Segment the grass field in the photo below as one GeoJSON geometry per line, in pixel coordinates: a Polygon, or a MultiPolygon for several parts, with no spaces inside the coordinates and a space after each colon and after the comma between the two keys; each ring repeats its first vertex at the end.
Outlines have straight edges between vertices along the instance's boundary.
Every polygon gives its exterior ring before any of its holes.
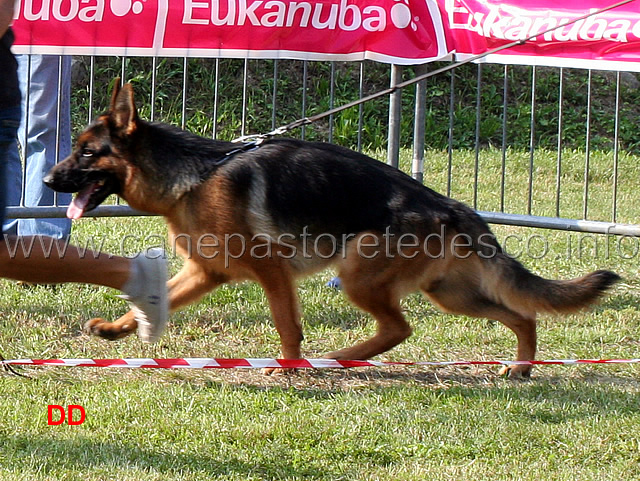
{"type": "MultiPolygon", "coordinates": [[[[254,370],[115,370],[88,368],[21,368],[30,380],[0,373],[0,481],[204,480],[537,480],[640,480],[640,367],[625,365],[538,367],[529,382],[514,382],[498,377],[493,367],[443,368],[400,367],[310,371],[267,377],[254,370]],[[86,422],[79,426],[47,426],[47,405],[80,404],[86,411],[86,422]]],[[[91,338],[81,333],[82,322],[98,315],[113,319],[126,311],[125,303],[110,289],[77,285],[25,288],[3,280],[0,295],[0,351],[6,358],[118,357],[277,357],[278,341],[262,290],[251,284],[222,287],[201,302],[173,315],[166,336],[156,345],[142,345],[135,337],[112,343],[91,338]]],[[[571,278],[599,267],[619,271],[625,280],[591,312],[562,317],[543,315],[539,323],[539,358],[640,358],[640,289],[638,240],[499,226],[494,227],[499,239],[510,239],[509,250],[521,252],[520,261],[544,277],[571,278]]],[[[415,335],[380,359],[406,361],[513,358],[516,338],[499,323],[441,314],[419,295],[407,297],[403,305],[415,335]]],[[[375,327],[369,319],[349,305],[341,293],[325,287],[331,271],[304,281],[300,286],[306,357],[316,357],[370,336],[375,327]]],[[[81,245],[89,241],[113,253],[130,253],[159,243],[166,231],[159,218],[82,220],[74,226],[74,240],[81,245]]],[[[610,221],[612,172],[610,155],[595,152],[591,159],[589,217],[610,221]]],[[[555,215],[555,154],[538,153],[534,173],[534,214],[555,215]]],[[[567,153],[562,179],[561,216],[578,218],[582,212],[582,153],[567,153]]],[[[618,209],[621,222],[634,222],[640,201],[638,157],[622,157],[618,209]]],[[[525,212],[528,180],[528,154],[509,153],[506,211],[525,212]]],[[[480,161],[478,208],[491,211],[499,206],[500,166],[498,153],[486,153],[480,161]]],[[[473,153],[455,153],[451,195],[468,203],[473,199],[473,153]]],[[[446,153],[429,151],[425,180],[441,192],[446,189],[446,153]]],[[[171,258],[171,270],[175,272],[181,262],[171,258]]]]}

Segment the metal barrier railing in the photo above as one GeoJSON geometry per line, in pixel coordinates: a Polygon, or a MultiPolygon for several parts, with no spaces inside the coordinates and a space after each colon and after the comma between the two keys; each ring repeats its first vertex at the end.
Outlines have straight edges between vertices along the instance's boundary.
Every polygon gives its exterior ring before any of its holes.
{"type": "MultiPolygon", "coordinates": [[[[638,227],[633,224],[635,206],[620,200],[621,152],[636,149],[636,145],[621,147],[621,122],[635,111],[625,104],[623,72],[596,72],[559,68],[477,64],[422,82],[388,100],[364,106],[292,133],[302,138],[324,140],[367,151],[386,148],[388,163],[399,166],[430,186],[437,177],[435,189],[457,198],[455,184],[473,182],[472,197],[462,199],[493,223],[638,236],[638,227]],[[611,172],[606,194],[611,202],[608,215],[592,212],[594,192],[592,156],[595,150],[611,156],[611,172]],[[545,176],[544,183],[553,182],[553,189],[545,188],[540,195],[537,185],[538,155],[555,156],[555,176],[545,176]],[[482,174],[483,163],[489,154],[500,163],[489,175],[496,186],[492,194],[492,205],[487,206],[479,194],[487,176],[482,174]],[[510,165],[516,150],[520,169],[525,155],[527,164],[515,191],[511,184],[510,165]],[[567,149],[578,149],[583,157],[583,166],[567,165],[567,149]],[[553,206],[537,209],[537,195],[553,196],[553,206]],[[566,189],[571,189],[571,215],[567,217],[563,203],[566,189]],[[413,157],[406,163],[398,153],[404,147],[413,147],[413,157]],[[577,93],[573,87],[577,76],[584,79],[585,90],[577,93]],[[580,188],[580,213],[576,213],[576,188],[580,188]],[[446,158],[446,162],[432,162],[433,156],[446,158]],[[602,95],[601,84],[613,85],[602,95]],[[523,199],[515,210],[513,198],[523,199]],[[385,141],[379,133],[389,132],[385,141]],[[458,171],[465,171],[461,181],[458,171]],[[548,110],[555,103],[555,111],[548,110]]],[[[192,59],[77,57],[72,93],[73,128],[79,130],[99,112],[107,108],[111,88],[105,84],[118,75],[135,83],[142,117],[174,123],[214,138],[228,138],[270,130],[286,122],[325,110],[399,82],[403,78],[427,71],[431,66],[401,67],[370,63],[320,62],[282,60],[192,59]]],[[[8,207],[7,218],[64,217],[64,206],[24,206],[24,198],[20,206],[8,207]]],[[[96,216],[141,215],[122,205],[102,205],[92,213],[96,216]]]]}

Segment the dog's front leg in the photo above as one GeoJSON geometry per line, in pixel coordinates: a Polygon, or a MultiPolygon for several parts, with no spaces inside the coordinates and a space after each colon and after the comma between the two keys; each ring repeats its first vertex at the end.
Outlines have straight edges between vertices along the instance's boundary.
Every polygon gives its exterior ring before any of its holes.
{"type": "MultiPolygon", "coordinates": [[[[267,297],[275,326],[281,340],[281,354],[283,359],[301,359],[301,344],[303,337],[297,298],[294,281],[286,266],[280,265],[272,265],[267,268],[260,268],[256,274],[257,279],[263,288],[267,297]]],[[[288,371],[283,369],[264,369],[265,374],[288,371]]]]}
{"type": "MultiPolygon", "coordinates": [[[[168,281],[167,285],[169,292],[169,305],[172,312],[199,299],[205,294],[221,284],[227,281],[226,277],[215,272],[211,273],[204,270],[201,265],[192,260],[187,259],[182,269],[172,278],[168,281]]],[[[112,323],[100,318],[93,319],[87,322],[84,327],[85,332],[110,340],[123,338],[135,332],[137,328],[137,324],[132,310],[112,323]]]]}

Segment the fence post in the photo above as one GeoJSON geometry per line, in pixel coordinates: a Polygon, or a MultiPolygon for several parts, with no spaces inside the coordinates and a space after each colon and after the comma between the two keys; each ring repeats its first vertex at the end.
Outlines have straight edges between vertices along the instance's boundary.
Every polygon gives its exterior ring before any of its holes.
{"type": "MultiPolygon", "coordinates": [[[[427,80],[425,79],[416,84],[415,108],[414,125],[413,153],[412,170],[412,177],[423,184],[425,140],[426,97],[426,90],[427,80]]],[[[419,76],[427,73],[429,67],[425,64],[415,66],[415,75],[419,76]]]]}
{"type": "MultiPolygon", "coordinates": [[[[389,112],[388,147],[387,163],[392,166],[397,168],[399,164],[400,130],[401,124],[401,101],[402,91],[398,90],[390,95],[389,112]]],[[[391,75],[390,86],[393,87],[402,81],[402,67],[398,65],[391,65],[391,75]]]]}

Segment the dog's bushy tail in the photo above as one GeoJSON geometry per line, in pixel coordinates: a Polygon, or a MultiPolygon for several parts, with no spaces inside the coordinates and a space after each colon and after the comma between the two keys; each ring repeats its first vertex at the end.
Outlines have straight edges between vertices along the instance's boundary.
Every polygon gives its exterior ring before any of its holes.
{"type": "Polygon", "coordinates": [[[494,272],[497,276],[498,281],[493,285],[493,295],[499,298],[504,304],[509,305],[519,311],[524,310],[531,312],[546,312],[569,313],[584,309],[595,303],[610,287],[621,279],[616,273],[606,270],[598,270],[578,278],[567,280],[551,280],[543,278],[530,272],[516,260],[502,253],[494,259],[493,266],[499,272],[494,272]]]}

